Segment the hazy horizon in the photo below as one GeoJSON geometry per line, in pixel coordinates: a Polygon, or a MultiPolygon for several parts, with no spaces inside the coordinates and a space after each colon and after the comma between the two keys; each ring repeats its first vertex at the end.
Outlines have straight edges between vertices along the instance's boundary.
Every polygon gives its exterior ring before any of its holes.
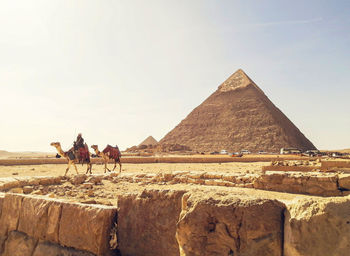
{"type": "Polygon", "coordinates": [[[269,98],[301,131],[318,149],[350,149],[350,120],[348,112],[350,108],[350,49],[350,1],[234,1],[121,1],[58,0],[48,1],[4,0],[0,9],[0,110],[1,117],[0,150],[54,152],[49,142],[60,141],[63,149],[68,149],[80,131],[88,145],[97,144],[102,148],[107,144],[117,145],[122,149],[137,145],[150,135],[159,141],[194,109],[215,91],[219,85],[240,67],[262,89],[269,98]]]}

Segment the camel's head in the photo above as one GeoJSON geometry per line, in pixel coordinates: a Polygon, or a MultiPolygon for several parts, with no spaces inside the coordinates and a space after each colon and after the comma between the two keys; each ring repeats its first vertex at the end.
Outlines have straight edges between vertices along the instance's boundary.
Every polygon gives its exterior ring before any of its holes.
{"type": "Polygon", "coordinates": [[[91,145],[91,149],[92,147],[95,151],[96,149],[97,151],[98,147],[97,145],[91,145]]]}
{"type": "Polygon", "coordinates": [[[60,147],[60,143],[58,142],[53,142],[51,143],[50,144],[50,145],[55,147],[57,147],[55,148],[60,147]]]}

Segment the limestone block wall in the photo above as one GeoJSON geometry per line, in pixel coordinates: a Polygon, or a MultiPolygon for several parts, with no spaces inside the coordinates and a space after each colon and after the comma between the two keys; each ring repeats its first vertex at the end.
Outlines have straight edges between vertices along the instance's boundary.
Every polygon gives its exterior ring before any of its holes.
{"type": "MultiPolygon", "coordinates": [[[[168,186],[163,189],[145,189],[141,192],[133,192],[117,195],[117,206],[87,205],[44,197],[9,193],[0,194],[0,256],[77,256],[120,255],[125,256],[150,255],[154,256],[173,255],[190,256],[194,255],[287,256],[304,256],[323,255],[342,256],[348,254],[350,246],[350,196],[336,197],[315,197],[301,196],[298,200],[292,201],[261,199],[237,193],[212,192],[216,189],[209,186],[210,194],[203,190],[170,189],[168,186]]],[[[221,180],[225,179],[233,181],[236,177],[214,173],[187,173],[187,179],[221,180]]],[[[183,179],[176,174],[149,175],[150,182],[183,179]]],[[[344,187],[349,185],[349,175],[338,176],[338,184],[341,180],[344,187]]],[[[278,184],[277,179],[283,184],[284,177],[266,177],[266,185],[272,179],[278,184]]],[[[333,183],[332,178],[324,176],[326,183],[333,183]]],[[[294,183],[298,183],[296,177],[290,176],[294,183]]],[[[310,182],[318,181],[309,177],[310,182]]]]}
{"type": "Polygon", "coordinates": [[[329,160],[327,161],[322,161],[321,163],[321,167],[322,169],[326,169],[341,168],[350,168],[350,160],[329,160]]]}
{"type": "Polygon", "coordinates": [[[56,247],[62,247],[62,251],[70,248],[81,251],[82,255],[115,255],[114,251],[110,249],[111,229],[117,220],[117,208],[99,205],[86,205],[45,198],[7,193],[3,199],[0,222],[0,255],[19,255],[24,256],[41,255],[42,247],[47,247],[51,244],[56,247]],[[22,253],[17,254],[18,249],[15,244],[27,248],[22,253]],[[38,246],[40,241],[40,248],[38,246]]]}
{"type": "Polygon", "coordinates": [[[305,175],[298,173],[270,172],[260,176],[254,180],[254,188],[259,189],[292,193],[313,195],[324,196],[341,196],[349,194],[350,184],[350,175],[344,174],[339,175],[335,173],[324,174],[312,173],[305,175]]]}

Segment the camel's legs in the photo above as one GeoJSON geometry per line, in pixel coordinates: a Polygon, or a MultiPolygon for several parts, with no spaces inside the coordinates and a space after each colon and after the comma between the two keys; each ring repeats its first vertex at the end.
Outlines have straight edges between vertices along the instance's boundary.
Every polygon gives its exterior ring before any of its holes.
{"type": "Polygon", "coordinates": [[[105,161],[105,164],[104,172],[105,174],[108,168],[107,167],[107,161],[105,159],[104,163],[105,161]]]}
{"type": "Polygon", "coordinates": [[[77,175],[79,174],[76,166],[74,162],[72,162],[72,163],[75,168],[77,175]]]}
{"type": "Polygon", "coordinates": [[[119,158],[120,171],[121,174],[122,166],[120,159],[119,158]]]}
{"type": "Polygon", "coordinates": [[[71,161],[68,161],[68,167],[67,167],[64,175],[65,177],[70,167],[71,163],[71,161]]]}
{"type": "Polygon", "coordinates": [[[86,173],[87,175],[89,171],[91,175],[92,173],[91,168],[92,170],[92,166],[91,162],[89,163],[87,163],[87,168],[86,173]]]}
{"type": "Polygon", "coordinates": [[[105,162],[106,160],[105,164],[106,162],[106,168],[110,173],[111,171],[108,167],[108,162],[110,159],[111,158],[106,158],[105,162]]]}
{"type": "Polygon", "coordinates": [[[115,161],[114,166],[112,171],[114,171],[116,167],[117,160],[115,158],[115,161]]]}

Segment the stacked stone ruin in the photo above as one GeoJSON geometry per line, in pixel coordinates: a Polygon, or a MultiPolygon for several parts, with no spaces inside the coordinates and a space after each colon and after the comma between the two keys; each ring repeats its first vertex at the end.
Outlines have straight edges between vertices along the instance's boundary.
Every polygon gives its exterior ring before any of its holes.
{"type": "Polygon", "coordinates": [[[0,179],[0,194],[0,256],[32,256],[77,255],[83,256],[104,255],[160,255],[227,255],[292,256],[347,255],[350,244],[350,198],[348,194],[350,187],[350,174],[336,172],[328,173],[279,173],[275,171],[267,171],[261,174],[177,171],[164,173],[128,173],[90,176],[80,175],[68,179],[63,177],[20,177],[0,179]],[[103,183],[115,184],[118,189],[114,196],[116,203],[108,206],[99,204],[84,204],[61,198],[51,198],[44,192],[61,186],[67,181],[82,191],[104,190],[103,183]],[[25,192],[23,187],[41,188],[42,193],[25,192]],[[120,190],[136,183],[138,190],[120,190]],[[298,193],[304,196],[275,192],[269,192],[264,190],[298,193]],[[254,188],[263,189],[257,196],[254,188]]]}

